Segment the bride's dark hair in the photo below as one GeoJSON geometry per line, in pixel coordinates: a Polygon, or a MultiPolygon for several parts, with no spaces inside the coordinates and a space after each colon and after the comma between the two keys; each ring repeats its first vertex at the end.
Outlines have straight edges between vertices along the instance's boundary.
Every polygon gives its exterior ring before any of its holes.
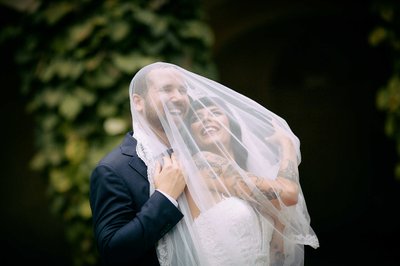
{"type": "Polygon", "coordinates": [[[242,132],[239,124],[235,120],[233,116],[232,112],[228,107],[221,99],[213,97],[209,97],[205,96],[195,100],[191,103],[191,107],[189,113],[187,117],[188,124],[190,124],[191,118],[195,115],[195,111],[205,108],[205,107],[214,106],[218,107],[226,113],[224,114],[228,117],[230,130],[232,132],[231,141],[234,157],[236,162],[242,169],[247,170],[247,166],[246,166],[248,154],[247,150],[243,147],[242,138],[242,132]]]}

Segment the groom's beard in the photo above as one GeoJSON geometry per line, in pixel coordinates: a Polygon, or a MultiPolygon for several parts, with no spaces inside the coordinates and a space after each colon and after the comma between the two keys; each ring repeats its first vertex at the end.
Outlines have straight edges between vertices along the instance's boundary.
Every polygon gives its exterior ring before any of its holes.
{"type": "Polygon", "coordinates": [[[163,110],[159,110],[157,113],[157,111],[152,103],[149,102],[151,101],[150,99],[146,99],[145,104],[145,117],[151,127],[156,129],[159,130],[163,130],[163,127],[159,117],[158,113],[162,112],[163,114],[164,119],[165,119],[165,115],[163,110]]]}

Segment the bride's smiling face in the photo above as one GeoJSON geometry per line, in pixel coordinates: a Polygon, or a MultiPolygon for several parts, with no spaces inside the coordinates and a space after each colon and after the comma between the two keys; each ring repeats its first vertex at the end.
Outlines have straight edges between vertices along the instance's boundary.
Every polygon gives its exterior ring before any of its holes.
{"type": "Polygon", "coordinates": [[[208,107],[196,110],[192,117],[190,119],[190,126],[194,139],[200,148],[204,150],[217,152],[219,150],[216,145],[217,143],[224,145],[229,151],[229,146],[231,138],[230,134],[228,130],[230,130],[229,124],[229,120],[226,114],[219,107],[215,106],[208,106],[208,107]]]}

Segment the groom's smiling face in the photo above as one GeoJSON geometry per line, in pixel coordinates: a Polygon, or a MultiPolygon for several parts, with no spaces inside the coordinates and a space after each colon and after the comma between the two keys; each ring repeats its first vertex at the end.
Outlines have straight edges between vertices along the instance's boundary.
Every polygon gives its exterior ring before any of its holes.
{"type": "Polygon", "coordinates": [[[181,74],[175,68],[158,68],[160,69],[155,69],[149,72],[147,76],[147,83],[148,89],[145,97],[144,114],[148,121],[154,125],[152,126],[160,126],[160,121],[159,116],[166,117],[165,110],[166,108],[168,110],[170,115],[174,118],[175,122],[179,121],[187,115],[189,107],[189,98],[184,80],[181,74]]]}

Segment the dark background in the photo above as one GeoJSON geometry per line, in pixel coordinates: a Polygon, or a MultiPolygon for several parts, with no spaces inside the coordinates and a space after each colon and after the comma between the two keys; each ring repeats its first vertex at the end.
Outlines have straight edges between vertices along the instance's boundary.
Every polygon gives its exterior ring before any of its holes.
{"type": "MultiPolygon", "coordinates": [[[[392,72],[392,59],[388,50],[383,47],[371,47],[368,43],[368,35],[380,20],[371,9],[372,1],[355,2],[335,1],[251,1],[203,0],[208,20],[215,34],[214,58],[217,65],[221,83],[248,96],[284,118],[301,141],[302,161],[300,168],[300,180],[311,218],[311,223],[320,240],[320,248],[315,250],[309,247],[305,247],[305,265],[397,265],[400,260],[399,247],[400,231],[396,213],[399,209],[400,182],[395,180],[393,172],[396,159],[395,143],[383,134],[385,114],[376,109],[376,91],[386,83],[392,72]]],[[[34,152],[33,144],[34,124],[31,117],[25,111],[25,103],[18,91],[17,69],[8,51],[1,51],[2,102],[1,111],[3,148],[1,158],[3,168],[0,187],[1,220],[0,233],[3,246],[0,264],[38,263],[42,265],[71,265],[69,249],[65,239],[61,219],[50,214],[46,194],[45,179],[29,170],[28,164],[34,152]]],[[[8,8],[0,5],[0,23],[13,15],[8,8]]]]}

